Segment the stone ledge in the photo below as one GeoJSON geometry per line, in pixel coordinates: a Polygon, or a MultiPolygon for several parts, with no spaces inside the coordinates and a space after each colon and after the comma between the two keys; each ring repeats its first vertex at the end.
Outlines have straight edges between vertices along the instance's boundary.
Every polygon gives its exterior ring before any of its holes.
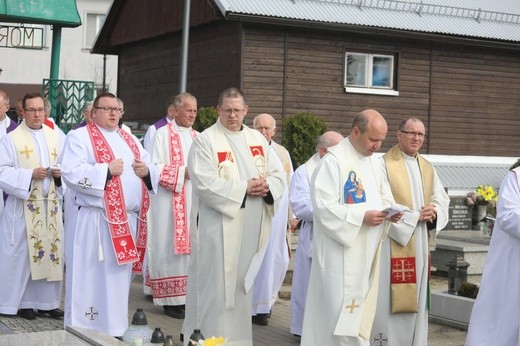
{"type": "Polygon", "coordinates": [[[475,301],[474,299],[463,297],[442,292],[431,292],[431,307],[429,313],[429,321],[436,323],[459,328],[464,330],[468,329],[469,322],[473,305],[475,301]]]}

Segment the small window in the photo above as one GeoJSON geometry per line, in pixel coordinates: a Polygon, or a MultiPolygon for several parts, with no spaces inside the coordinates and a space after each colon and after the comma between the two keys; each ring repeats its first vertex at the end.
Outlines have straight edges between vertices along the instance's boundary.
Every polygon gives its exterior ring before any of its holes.
{"type": "Polygon", "coordinates": [[[96,38],[104,23],[106,16],[105,14],[87,13],[84,28],[84,49],[88,49],[92,48],[96,38]]]}
{"type": "Polygon", "coordinates": [[[347,52],[345,55],[345,88],[347,92],[388,95],[396,96],[400,93],[395,89],[394,76],[394,55],[388,55],[361,53],[355,53],[347,52]]]}

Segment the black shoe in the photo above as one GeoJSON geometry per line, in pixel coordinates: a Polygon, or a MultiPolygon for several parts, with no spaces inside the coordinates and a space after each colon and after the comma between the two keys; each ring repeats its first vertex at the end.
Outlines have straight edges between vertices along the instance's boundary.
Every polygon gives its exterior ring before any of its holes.
{"type": "Polygon", "coordinates": [[[166,315],[167,315],[173,318],[180,319],[184,319],[185,317],[185,306],[183,305],[179,305],[175,306],[171,305],[164,305],[163,308],[165,311],[166,315]]]}
{"type": "Polygon", "coordinates": [[[28,320],[32,320],[36,319],[36,315],[34,310],[32,309],[19,309],[18,314],[18,316],[28,320]]]}
{"type": "Polygon", "coordinates": [[[268,321],[267,314],[257,314],[256,316],[252,316],[252,323],[255,324],[264,326],[268,325],[268,321]]]}
{"type": "Polygon", "coordinates": [[[56,308],[57,309],[47,310],[38,310],[38,313],[41,314],[47,314],[52,317],[57,319],[59,318],[63,318],[64,316],[64,311],[60,309],[56,308]]]}
{"type": "Polygon", "coordinates": [[[298,338],[301,338],[301,335],[295,334],[292,335],[296,337],[298,338]]]}

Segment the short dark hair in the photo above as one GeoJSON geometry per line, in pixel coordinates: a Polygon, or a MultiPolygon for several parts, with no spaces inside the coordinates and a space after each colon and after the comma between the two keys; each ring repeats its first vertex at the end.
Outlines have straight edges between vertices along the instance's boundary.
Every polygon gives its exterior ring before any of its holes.
{"type": "Polygon", "coordinates": [[[102,93],[96,96],[95,100],[94,98],[93,106],[96,107],[99,105],[99,100],[102,98],[110,98],[117,99],[117,98],[114,94],[106,92],[107,93],[102,93]]]}
{"type": "Polygon", "coordinates": [[[218,101],[218,105],[221,106],[223,105],[224,99],[231,98],[242,98],[245,106],[246,104],[246,99],[243,93],[240,89],[233,87],[232,87],[225,89],[220,95],[218,101]]]}
{"type": "Polygon", "coordinates": [[[22,106],[24,110],[26,106],[26,101],[30,99],[40,98],[43,102],[43,98],[41,94],[37,92],[30,92],[26,94],[25,95],[22,99],[22,106]]]}

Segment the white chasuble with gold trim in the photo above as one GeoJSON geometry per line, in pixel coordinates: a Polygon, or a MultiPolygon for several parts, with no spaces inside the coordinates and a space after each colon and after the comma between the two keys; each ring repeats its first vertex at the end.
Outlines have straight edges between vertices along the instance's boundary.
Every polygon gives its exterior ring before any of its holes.
{"type": "MultiPolygon", "coordinates": [[[[28,241],[32,280],[48,279],[46,281],[58,281],[63,279],[62,252],[62,223],[61,207],[57,190],[53,179],[49,171],[49,182],[48,189],[43,179],[33,179],[31,183],[29,198],[24,201],[23,207],[28,241]]],[[[36,141],[28,127],[24,123],[11,133],[18,157],[20,168],[32,169],[42,167],[42,162],[48,162],[50,166],[57,164],[59,145],[59,138],[55,131],[45,126],[41,130],[45,141],[36,141]],[[47,153],[47,158],[41,158],[39,153],[47,153]],[[46,148],[38,148],[45,143],[46,148]]]]}

